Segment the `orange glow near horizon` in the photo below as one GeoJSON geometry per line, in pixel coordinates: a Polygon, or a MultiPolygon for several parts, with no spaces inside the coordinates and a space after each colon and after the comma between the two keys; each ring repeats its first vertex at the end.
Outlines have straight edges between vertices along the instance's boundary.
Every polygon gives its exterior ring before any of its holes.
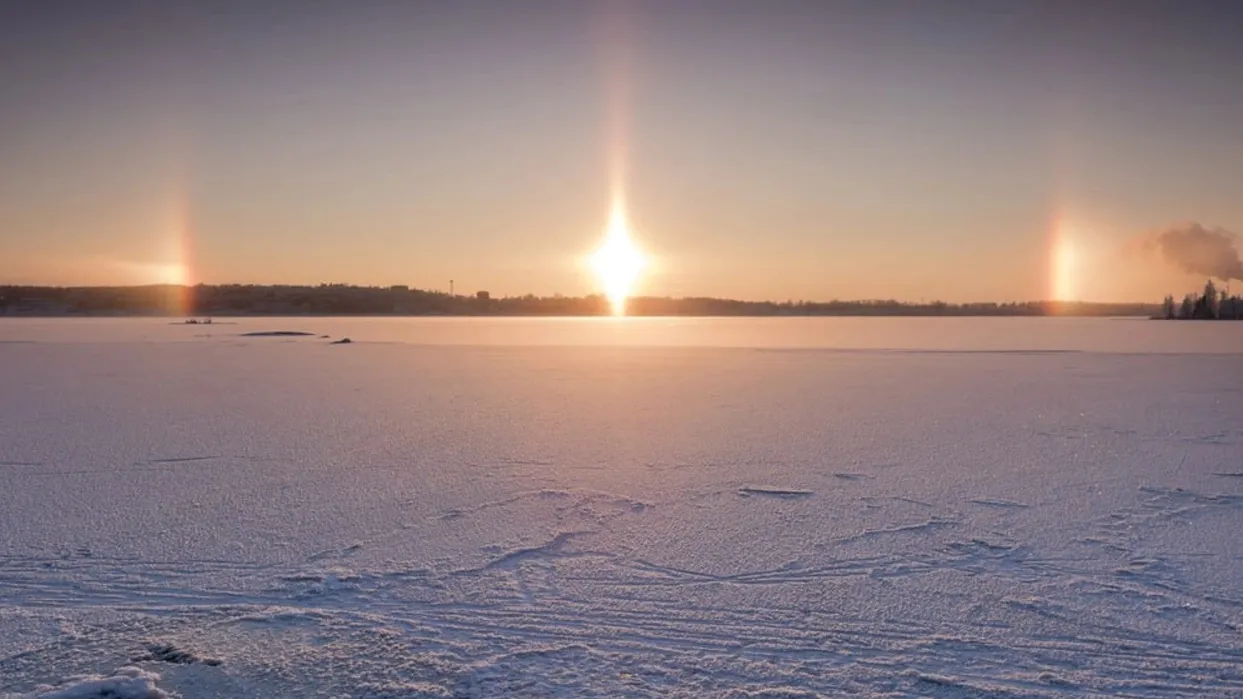
{"type": "Polygon", "coordinates": [[[1074,224],[1062,215],[1058,215],[1051,226],[1049,257],[1050,290],[1052,299],[1058,301],[1072,301],[1079,300],[1078,277],[1079,252],[1077,248],[1076,231],[1074,224]]]}
{"type": "Polygon", "coordinates": [[[625,315],[625,303],[645,265],[645,257],[632,242],[622,200],[618,197],[614,201],[604,242],[591,256],[590,263],[593,270],[602,283],[615,315],[625,315]]]}
{"type": "Polygon", "coordinates": [[[162,234],[164,239],[166,263],[151,265],[151,270],[158,278],[157,283],[169,284],[181,287],[170,302],[169,313],[176,315],[187,315],[193,310],[192,287],[194,283],[192,252],[192,225],[189,205],[184,186],[177,186],[168,196],[165,206],[167,214],[162,234]]]}

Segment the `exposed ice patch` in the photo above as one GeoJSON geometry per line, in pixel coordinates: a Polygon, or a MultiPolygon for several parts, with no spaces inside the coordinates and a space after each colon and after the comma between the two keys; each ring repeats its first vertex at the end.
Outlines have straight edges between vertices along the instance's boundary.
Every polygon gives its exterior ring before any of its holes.
{"type": "Polygon", "coordinates": [[[1026,508],[1030,507],[1029,505],[1011,500],[984,498],[978,498],[968,501],[974,504],[988,507],[1001,508],[1026,508]]]}
{"type": "Polygon", "coordinates": [[[802,489],[786,488],[769,485],[751,485],[738,488],[738,494],[743,497],[758,496],[763,496],[790,499],[814,496],[814,491],[802,489]]]}
{"type": "Polygon", "coordinates": [[[148,465],[185,463],[218,459],[217,456],[206,455],[204,456],[194,456],[178,457],[158,458],[138,462],[134,465],[148,465]]]}
{"type": "Polygon", "coordinates": [[[315,333],[299,331],[255,331],[240,334],[243,337],[301,337],[314,336],[315,333]]]}

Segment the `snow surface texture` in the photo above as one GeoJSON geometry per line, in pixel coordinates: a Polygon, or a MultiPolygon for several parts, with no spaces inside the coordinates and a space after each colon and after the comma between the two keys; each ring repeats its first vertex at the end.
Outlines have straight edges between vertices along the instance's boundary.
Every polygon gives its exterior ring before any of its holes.
{"type": "Polygon", "coordinates": [[[147,672],[135,667],[129,666],[119,669],[115,675],[107,677],[92,675],[71,678],[55,687],[49,686],[38,687],[35,694],[39,699],[167,699],[170,695],[156,687],[153,683],[161,679],[158,674],[147,672]]]}
{"type": "Polygon", "coordinates": [[[1135,321],[802,319],[805,336],[783,321],[445,321],[242,319],[229,328],[177,327],[163,321],[0,321],[0,696],[76,698],[187,697],[917,697],[1243,696],[1243,328],[1135,321]],[[311,332],[309,336],[243,337],[273,329],[311,332]],[[321,335],[353,337],[350,346],[330,346],[321,335]]]}

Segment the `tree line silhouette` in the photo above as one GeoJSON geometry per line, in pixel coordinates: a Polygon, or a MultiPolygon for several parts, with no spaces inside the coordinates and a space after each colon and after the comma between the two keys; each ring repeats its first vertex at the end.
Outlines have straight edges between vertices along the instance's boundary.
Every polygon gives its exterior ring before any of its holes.
{"type": "MultiPolygon", "coordinates": [[[[0,314],[49,316],[70,315],[157,315],[180,316],[277,315],[540,316],[596,316],[612,314],[612,306],[604,296],[517,296],[495,297],[485,291],[464,295],[399,286],[388,287],[323,284],[313,286],[224,284],[187,286],[167,285],[116,287],[62,287],[0,286],[0,314]]],[[[1000,303],[949,303],[945,302],[915,303],[891,300],[784,301],[748,301],[701,297],[638,297],[627,300],[626,314],[638,316],[1154,316],[1164,309],[1154,304],[1045,301],[1000,303]]]]}
{"type": "Polygon", "coordinates": [[[1206,282],[1202,293],[1198,295],[1192,293],[1186,294],[1180,303],[1176,303],[1173,295],[1167,295],[1163,300],[1161,318],[1172,320],[1243,320],[1243,297],[1230,295],[1228,291],[1219,291],[1211,279],[1206,282]]]}

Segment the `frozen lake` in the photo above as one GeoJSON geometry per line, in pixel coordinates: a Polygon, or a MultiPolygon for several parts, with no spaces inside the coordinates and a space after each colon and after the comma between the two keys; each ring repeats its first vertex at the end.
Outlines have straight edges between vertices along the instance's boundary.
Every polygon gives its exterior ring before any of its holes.
{"type": "Polygon", "coordinates": [[[0,696],[103,697],[730,697],[1238,697],[1243,688],[1243,323],[1177,323],[1116,319],[426,319],[240,318],[192,327],[158,319],[0,320],[0,696]],[[306,336],[246,336],[270,331],[306,331],[306,336]]]}

